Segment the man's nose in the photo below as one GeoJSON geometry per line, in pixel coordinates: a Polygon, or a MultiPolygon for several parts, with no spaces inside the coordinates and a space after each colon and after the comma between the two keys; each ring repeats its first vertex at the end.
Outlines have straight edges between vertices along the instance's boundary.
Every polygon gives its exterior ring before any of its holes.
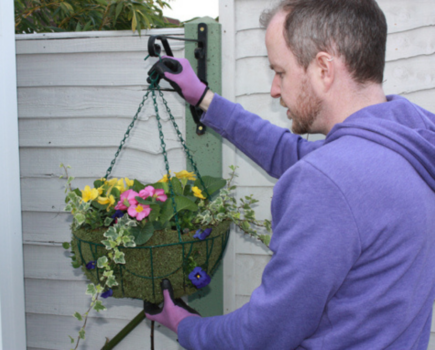
{"type": "Polygon", "coordinates": [[[281,96],[280,89],[279,79],[278,75],[275,74],[275,75],[272,82],[270,94],[272,97],[273,98],[278,98],[281,96]]]}

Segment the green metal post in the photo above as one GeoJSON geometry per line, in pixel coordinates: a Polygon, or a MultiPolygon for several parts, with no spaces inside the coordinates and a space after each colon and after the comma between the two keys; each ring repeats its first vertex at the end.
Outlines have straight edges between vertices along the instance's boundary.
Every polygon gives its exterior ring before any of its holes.
{"type": "MultiPolygon", "coordinates": [[[[186,109],[186,142],[198,166],[199,171],[201,175],[222,176],[222,140],[220,136],[208,127],[206,133],[200,136],[196,135],[196,126],[191,115],[188,106],[186,109]]],[[[198,33],[198,23],[205,23],[207,26],[207,81],[210,89],[216,93],[221,94],[221,25],[213,19],[209,17],[204,17],[185,24],[185,38],[197,39],[198,33]]],[[[200,312],[204,316],[223,315],[223,271],[221,263],[210,284],[197,294],[189,297],[189,304],[200,312]]],[[[194,51],[198,44],[191,42],[186,42],[185,47],[185,56],[190,62],[193,68],[197,70],[197,61],[194,56],[194,51]]]]}

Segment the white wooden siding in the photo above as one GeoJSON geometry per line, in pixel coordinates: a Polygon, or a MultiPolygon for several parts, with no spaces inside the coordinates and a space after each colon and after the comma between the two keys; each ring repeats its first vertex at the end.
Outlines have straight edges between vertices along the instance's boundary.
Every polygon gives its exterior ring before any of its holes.
{"type": "MultiPolygon", "coordinates": [[[[84,312],[89,304],[89,296],[85,295],[86,280],[80,269],[74,270],[61,243],[70,240],[70,216],[64,212],[64,180],[58,179],[61,174],[60,162],[71,165],[70,175],[75,176],[74,186],[81,188],[104,175],[126,130],[137,110],[147,87],[147,72],[155,58],[144,61],[149,34],[183,35],[183,29],[167,29],[143,32],[141,37],[129,31],[22,35],[16,35],[21,178],[27,337],[27,349],[67,349],[69,345],[68,335],[75,337],[81,324],[71,316],[75,311],[84,312]]],[[[135,178],[151,182],[160,179],[165,172],[154,109],[150,98],[140,114],[137,124],[120,155],[113,172],[113,176],[135,178]]],[[[93,312],[87,327],[87,338],[80,349],[101,349],[107,338],[111,338],[142,310],[142,302],[138,300],[109,298],[104,303],[109,309],[99,314],[93,312]]],[[[175,172],[185,167],[185,159],[163,105],[159,103],[170,165],[175,172]]],[[[149,321],[144,321],[115,348],[119,350],[149,348],[149,321]]],[[[164,93],[183,134],[185,112],[184,103],[176,93],[164,93]]],[[[159,326],[156,330],[156,348],[179,349],[175,334],[159,326]]],[[[184,57],[184,47],[180,42],[170,40],[175,56],[184,57]]]]}
{"type": "MultiPolygon", "coordinates": [[[[264,8],[269,8],[277,0],[220,0],[220,20],[223,26],[223,77],[236,77],[232,80],[224,81],[223,96],[239,103],[248,110],[254,111],[262,117],[282,127],[289,127],[285,112],[277,100],[273,100],[269,94],[272,77],[264,43],[265,31],[260,27],[259,16],[264,8]]],[[[435,113],[435,74],[433,68],[435,64],[435,8],[433,0],[378,0],[379,4],[385,13],[389,27],[388,32],[384,89],[387,94],[399,94],[435,113]]],[[[238,235],[233,235],[224,262],[224,290],[232,291],[225,293],[224,304],[225,312],[230,312],[247,302],[253,290],[260,284],[262,272],[271,254],[252,240],[238,235]]],[[[270,216],[269,205],[275,180],[269,176],[255,164],[229,144],[224,145],[224,165],[234,164],[239,166],[238,195],[253,194],[261,201],[257,211],[262,219],[270,216]]],[[[431,336],[430,349],[435,349],[435,327],[431,336]]],[[[310,136],[310,140],[323,138],[321,135],[310,136]]]]}

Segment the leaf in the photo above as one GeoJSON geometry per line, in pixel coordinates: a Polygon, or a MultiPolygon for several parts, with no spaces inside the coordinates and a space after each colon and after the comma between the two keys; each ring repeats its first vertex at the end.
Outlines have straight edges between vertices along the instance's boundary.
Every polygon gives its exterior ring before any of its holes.
{"type": "Polygon", "coordinates": [[[95,302],[94,309],[94,310],[98,312],[106,310],[106,308],[99,299],[95,302]]]}
{"type": "Polygon", "coordinates": [[[114,287],[112,286],[116,286],[119,284],[116,281],[115,277],[114,276],[110,276],[110,278],[109,276],[106,282],[106,285],[110,288],[114,287]]]}
{"type": "Polygon", "coordinates": [[[92,201],[91,205],[95,208],[101,210],[105,210],[107,208],[107,204],[101,205],[103,204],[101,204],[96,201],[92,201]]]}
{"type": "Polygon", "coordinates": [[[116,11],[114,20],[114,24],[115,24],[118,17],[122,10],[123,6],[123,2],[119,2],[116,7],[116,11]]]}
{"type": "Polygon", "coordinates": [[[85,294],[88,295],[92,295],[92,296],[96,294],[97,292],[97,290],[94,284],[92,283],[87,285],[87,290],[85,294]]]}
{"type": "Polygon", "coordinates": [[[117,233],[115,228],[112,226],[102,235],[105,237],[114,240],[118,237],[118,233],[117,233]]]}
{"type": "Polygon", "coordinates": [[[124,264],[126,263],[125,259],[125,255],[124,253],[117,250],[116,252],[115,250],[115,255],[114,259],[113,259],[116,264],[124,264]]]}
{"type": "Polygon", "coordinates": [[[106,217],[104,221],[104,226],[108,226],[115,220],[110,217],[106,217]]]}
{"type": "Polygon", "coordinates": [[[91,27],[91,23],[92,25],[91,21],[88,21],[85,25],[83,29],[83,31],[88,31],[91,27]]]}
{"type": "MultiPolygon", "coordinates": [[[[222,188],[226,186],[226,180],[225,180],[221,178],[217,178],[209,176],[203,176],[202,179],[204,183],[205,187],[210,195],[211,195],[216,192],[222,188]]],[[[194,184],[194,186],[196,186],[202,190],[203,191],[205,190],[204,189],[201,183],[200,179],[197,179],[194,184]]]]}
{"type": "Polygon", "coordinates": [[[106,246],[104,247],[108,250],[111,250],[112,249],[111,244],[109,240],[103,240],[100,242],[106,246]]]}
{"type": "Polygon", "coordinates": [[[259,237],[260,241],[261,241],[267,246],[269,246],[271,238],[271,236],[269,235],[259,235],[259,237]]]}
{"type": "Polygon", "coordinates": [[[120,191],[118,188],[114,187],[112,187],[110,194],[114,196],[116,198],[120,197],[121,192],[120,191]]]}
{"type": "Polygon", "coordinates": [[[131,26],[133,33],[136,31],[137,23],[136,13],[134,11],[132,14],[132,28],[131,26]]]}
{"type": "Polygon", "coordinates": [[[144,205],[149,205],[153,203],[152,200],[150,200],[144,199],[138,196],[136,196],[135,199],[140,203],[144,205]]]}
{"type": "Polygon", "coordinates": [[[150,204],[151,212],[148,218],[149,218],[149,221],[153,222],[157,220],[161,211],[161,207],[163,207],[159,204],[150,204]]]}
{"type": "Polygon", "coordinates": [[[245,232],[249,232],[250,228],[251,228],[249,223],[247,221],[243,221],[241,225],[241,229],[245,231],[245,232]]]}
{"type": "Polygon", "coordinates": [[[64,242],[63,241],[62,246],[64,249],[69,249],[70,247],[70,243],[68,242],[64,242]]]}
{"type": "Polygon", "coordinates": [[[132,189],[136,192],[138,193],[143,189],[145,188],[145,185],[140,182],[139,181],[135,179],[134,182],[132,189]]]}
{"type": "MultiPolygon", "coordinates": [[[[198,211],[198,206],[193,202],[187,198],[182,196],[178,196],[174,198],[174,199],[176,206],[176,211],[177,213],[181,211],[181,210],[198,211]]],[[[170,220],[174,215],[174,210],[172,205],[172,201],[169,197],[168,199],[163,206],[161,210],[160,223],[164,224],[166,222],[170,220]]]]}
{"type": "Polygon", "coordinates": [[[100,257],[97,261],[97,267],[99,268],[103,268],[107,265],[108,261],[108,258],[105,256],[100,257]]]}
{"type": "Polygon", "coordinates": [[[78,213],[74,215],[74,217],[78,224],[79,225],[83,224],[84,220],[85,222],[85,217],[82,213],[78,213]]]}
{"type": "Polygon", "coordinates": [[[171,178],[171,180],[172,188],[174,192],[174,193],[178,195],[182,195],[183,193],[183,191],[181,183],[179,179],[175,177],[171,178]]]}
{"type": "Polygon", "coordinates": [[[84,328],[81,328],[79,332],[79,337],[84,340],[85,338],[85,332],[84,328]]]}
{"type": "Polygon", "coordinates": [[[104,182],[99,179],[97,180],[95,180],[93,184],[94,186],[94,188],[98,188],[104,185],[104,182]]]}
{"type": "Polygon", "coordinates": [[[81,267],[81,263],[77,261],[72,261],[71,266],[72,264],[73,268],[77,268],[81,267]]]}
{"type": "Polygon", "coordinates": [[[154,226],[152,222],[148,221],[144,227],[140,227],[140,226],[129,228],[130,235],[131,234],[134,238],[134,242],[138,245],[142,245],[146,243],[152,236],[155,230],[154,226]]]}
{"type": "Polygon", "coordinates": [[[67,336],[70,338],[71,345],[72,344],[75,342],[74,338],[70,337],[72,336],[67,336]]]}
{"type": "Polygon", "coordinates": [[[80,313],[76,312],[72,315],[78,320],[81,321],[83,321],[82,315],[80,313]]]}

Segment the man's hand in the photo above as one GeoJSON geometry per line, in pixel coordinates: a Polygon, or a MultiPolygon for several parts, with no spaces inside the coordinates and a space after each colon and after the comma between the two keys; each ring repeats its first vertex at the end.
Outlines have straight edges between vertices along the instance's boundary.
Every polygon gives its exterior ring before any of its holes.
{"type": "Polygon", "coordinates": [[[178,325],[184,318],[192,316],[200,317],[199,313],[185,304],[183,300],[179,299],[174,299],[173,294],[173,290],[170,282],[168,279],[164,279],[161,283],[161,287],[163,292],[164,297],[163,308],[160,308],[154,304],[149,303],[145,304],[145,314],[148,319],[156,321],[177,333],[178,325]]]}
{"type": "Polygon", "coordinates": [[[205,95],[208,89],[205,83],[199,80],[199,79],[193,70],[188,60],[183,58],[180,59],[166,56],[162,56],[161,60],[157,61],[148,72],[151,79],[157,78],[157,76],[167,80],[174,89],[190,104],[194,106],[199,106],[205,95]]]}

